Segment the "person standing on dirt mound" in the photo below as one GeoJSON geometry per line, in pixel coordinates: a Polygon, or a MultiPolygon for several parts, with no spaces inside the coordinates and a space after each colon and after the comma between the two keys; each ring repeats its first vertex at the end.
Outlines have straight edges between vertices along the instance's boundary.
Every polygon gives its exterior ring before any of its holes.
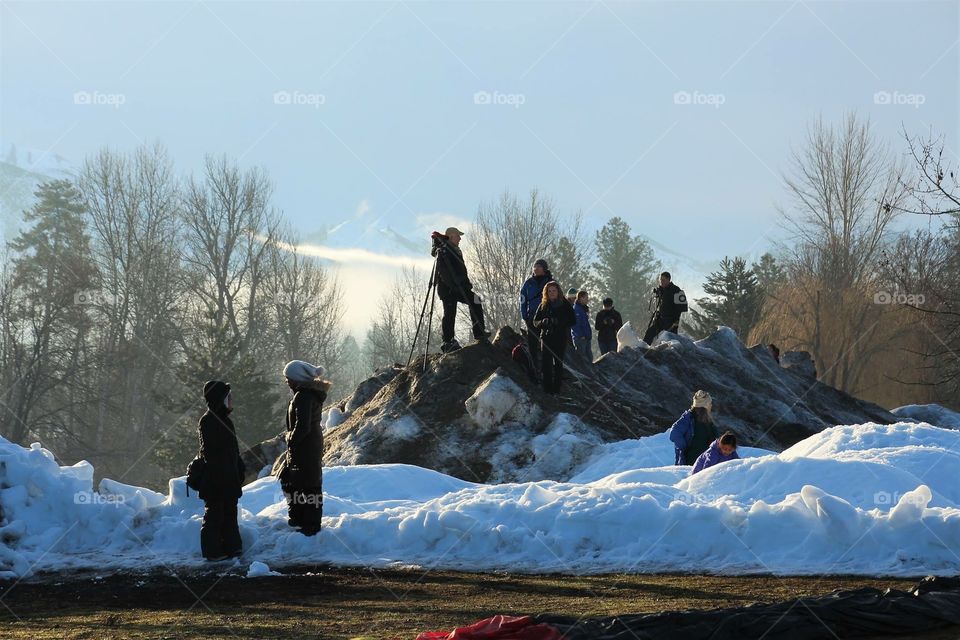
{"type": "Polygon", "coordinates": [[[288,524],[308,536],[314,535],[320,530],[322,514],[322,473],[323,435],[321,422],[322,408],[331,383],[323,378],[325,369],[300,360],[293,360],[284,367],[283,374],[293,394],[288,407],[286,419],[286,436],[287,448],[285,465],[280,470],[279,479],[288,504],[288,524]]]}
{"type": "Polygon", "coordinates": [[[233,403],[230,384],[217,380],[212,380],[205,383],[202,393],[208,407],[198,424],[200,449],[199,456],[205,462],[198,496],[205,502],[200,534],[201,552],[206,560],[217,561],[242,555],[242,543],[238,526],[237,503],[242,494],[242,481],[245,474],[244,464],[240,456],[234,424],[229,416],[233,408],[233,403]]]}
{"type": "Polygon", "coordinates": [[[538,329],[540,338],[542,382],[545,392],[549,394],[557,394],[560,390],[564,364],[564,356],[570,336],[570,331],[575,323],[575,317],[572,305],[563,297],[559,284],[552,280],[544,287],[541,302],[535,314],[533,324],[538,329]]]}
{"type": "Polygon", "coordinates": [[[617,350],[618,345],[617,334],[623,325],[622,315],[614,308],[614,303],[613,299],[608,297],[603,300],[603,309],[596,316],[595,323],[595,327],[598,333],[598,343],[600,350],[601,356],[609,352],[617,350]]]}
{"type": "Polygon", "coordinates": [[[681,314],[688,311],[688,306],[684,292],[671,280],[671,273],[664,271],[659,278],[659,286],[653,290],[653,294],[656,299],[656,307],[643,341],[650,345],[660,332],[665,330],[674,333],[678,333],[681,314]]]}
{"type": "Polygon", "coordinates": [[[575,323],[571,331],[573,342],[577,352],[587,365],[593,363],[592,341],[592,330],[590,321],[589,294],[586,290],[580,290],[577,295],[574,306],[575,318],[575,323]]]}
{"type": "Polygon", "coordinates": [[[435,235],[434,245],[431,254],[437,258],[437,293],[443,303],[443,313],[441,325],[442,335],[441,352],[448,353],[462,347],[455,338],[455,323],[458,303],[464,303],[468,305],[474,338],[479,341],[486,340],[491,334],[485,330],[484,313],[479,296],[474,293],[472,284],[467,274],[467,269],[459,245],[464,233],[454,227],[449,227],[442,236],[435,235]]]}
{"type": "Polygon", "coordinates": [[[683,413],[679,419],[672,426],[669,437],[675,446],[675,465],[693,465],[701,454],[708,449],[711,443],[718,435],[712,416],[712,398],[706,391],[698,390],[693,396],[691,408],[683,413]]]}
{"type": "Polygon", "coordinates": [[[553,280],[547,261],[541,257],[534,263],[531,276],[524,282],[519,293],[519,307],[521,319],[524,323],[527,341],[531,349],[531,355],[536,359],[539,354],[537,347],[537,331],[533,325],[533,320],[542,298],[543,289],[547,283],[553,280]]]}

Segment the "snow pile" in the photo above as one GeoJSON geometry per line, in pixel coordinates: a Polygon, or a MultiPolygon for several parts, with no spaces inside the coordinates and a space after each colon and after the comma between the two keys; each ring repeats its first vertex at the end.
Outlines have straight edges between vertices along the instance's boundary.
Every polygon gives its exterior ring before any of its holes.
{"type": "Polygon", "coordinates": [[[925,405],[907,405],[902,407],[894,408],[891,412],[901,418],[926,423],[944,428],[956,429],[960,430],[960,413],[951,410],[937,404],[927,404],[925,405]]]}
{"type": "MultiPolygon", "coordinates": [[[[272,568],[309,562],[375,566],[414,565],[482,571],[496,570],[575,573],[672,571],[791,574],[954,575],[960,572],[960,487],[960,432],[913,423],[848,425],[829,428],[778,454],[741,448],[744,459],[726,462],[689,477],[689,467],[671,467],[672,448],[665,434],[602,446],[589,439],[572,416],[556,418],[542,435],[532,439],[534,464],[581,464],[572,480],[476,484],[408,464],[326,468],[323,531],[308,538],[288,528],[284,500],[275,478],[265,477],[246,485],[240,504],[241,527],[248,575],[266,575],[272,568]]],[[[116,570],[169,566],[202,566],[199,551],[200,501],[185,495],[182,477],[170,481],[171,494],[158,503],[158,494],[107,481],[91,493],[92,469],[85,463],[62,468],[40,447],[25,449],[0,439],[0,569],[6,577],[83,567],[116,570]]]]}
{"type": "Polygon", "coordinates": [[[528,425],[538,421],[541,413],[538,407],[531,402],[527,394],[499,368],[477,388],[473,395],[464,402],[467,413],[478,426],[485,430],[491,430],[507,422],[528,425]]]}

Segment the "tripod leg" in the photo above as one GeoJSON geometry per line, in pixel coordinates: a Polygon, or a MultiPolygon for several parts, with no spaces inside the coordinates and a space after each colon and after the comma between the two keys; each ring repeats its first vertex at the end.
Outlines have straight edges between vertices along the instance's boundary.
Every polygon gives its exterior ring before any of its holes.
{"type": "MultiPolygon", "coordinates": [[[[432,295],[435,290],[437,266],[439,257],[435,257],[428,285],[428,291],[423,304],[414,339],[408,356],[407,367],[411,364],[412,358],[421,329],[428,302],[432,300],[432,295]]],[[[429,340],[429,326],[428,328],[428,342],[429,340]]],[[[431,306],[431,316],[432,314],[432,304],[431,306]]]]}
{"type": "Polygon", "coordinates": [[[432,293],[427,293],[430,297],[430,310],[428,318],[426,340],[425,339],[424,362],[424,371],[425,373],[427,362],[427,356],[429,352],[430,337],[432,332],[432,320],[436,296],[436,285],[434,281],[432,289],[432,293]]]}

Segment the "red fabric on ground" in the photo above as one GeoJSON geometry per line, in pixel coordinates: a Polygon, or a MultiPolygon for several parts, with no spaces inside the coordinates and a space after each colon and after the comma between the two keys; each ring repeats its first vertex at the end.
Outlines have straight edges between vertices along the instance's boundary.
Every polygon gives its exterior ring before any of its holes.
{"type": "Polygon", "coordinates": [[[547,624],[534,624],[532,618],[528,616],[521,617],[497,615],[493,617],[479,621],[469,626],[456,629],[451,632],[425,632],[418,635],[416,640],[562,640],[562,635],[556,628],[547,624]]]}

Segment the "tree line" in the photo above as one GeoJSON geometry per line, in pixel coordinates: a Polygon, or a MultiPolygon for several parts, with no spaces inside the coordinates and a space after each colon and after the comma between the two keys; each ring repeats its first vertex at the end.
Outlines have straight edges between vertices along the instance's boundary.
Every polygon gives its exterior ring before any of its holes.
{"type": "MultiPolygon", "coordinates": [[[[297,251],[297,236],[271,202],[273,184],[262,169],[245,169],[224,157],[208,157],[197,174],[181,175],[159,144],[125,153],[104,150],[86,159],[74,179],[41,183],[22,232],[6,246],[0,271],[0,433],[23,444],[39,440],[68,460],[91,459],[100,471],[117,479],[157,485],[181,469],[196,448],[196,418],[203,409],[198,385],[214,376],[231,380],[245,407],[239,436],[244,447],[276,434],[282,425],[285,389],[278,373],[286,361],[309,354],[335,375],[331,399],[343,397],[376,368],[405,362],[411,350],[423,352],[427,331],[413,344],[429,273],[402,268],[359,342],[343,326],[345,294],[335,274],[316,259],[297,251]]],[[[935,401],[955,406],[960,376],[960,191],[941,139],[904,136],[906,155],[880,143],[867,122],[852,114],[837,125],[814,121],[784,176],[785,199],[778,213],[788,238],[754,261],[727,255],[707,278],[680,330],[696,339],[728,325],[746,342],[776,343],[782,350],[809,350],[823,382],[886,405],[935,401]],[[922,214],[943,222],[913,233],[896,228],[899,221],[922,214]]],[[[489,327],[518,324],[518,290],[537,258],[547,257],[555,279],[565,288],[587,288],[595,301],[610,295],[623,315],[642,331],[650,315],[650,292],[663,266],[648,241],[617,216],[589,234],[579,212],[561,213],[553,200],[535,190],[523,197],[507,192],[477,207],[465,252],[475,288],[483,297],[489,327]]],[[[439,313],[433,314],[433,351],[438,347],[439,313]]]]}

